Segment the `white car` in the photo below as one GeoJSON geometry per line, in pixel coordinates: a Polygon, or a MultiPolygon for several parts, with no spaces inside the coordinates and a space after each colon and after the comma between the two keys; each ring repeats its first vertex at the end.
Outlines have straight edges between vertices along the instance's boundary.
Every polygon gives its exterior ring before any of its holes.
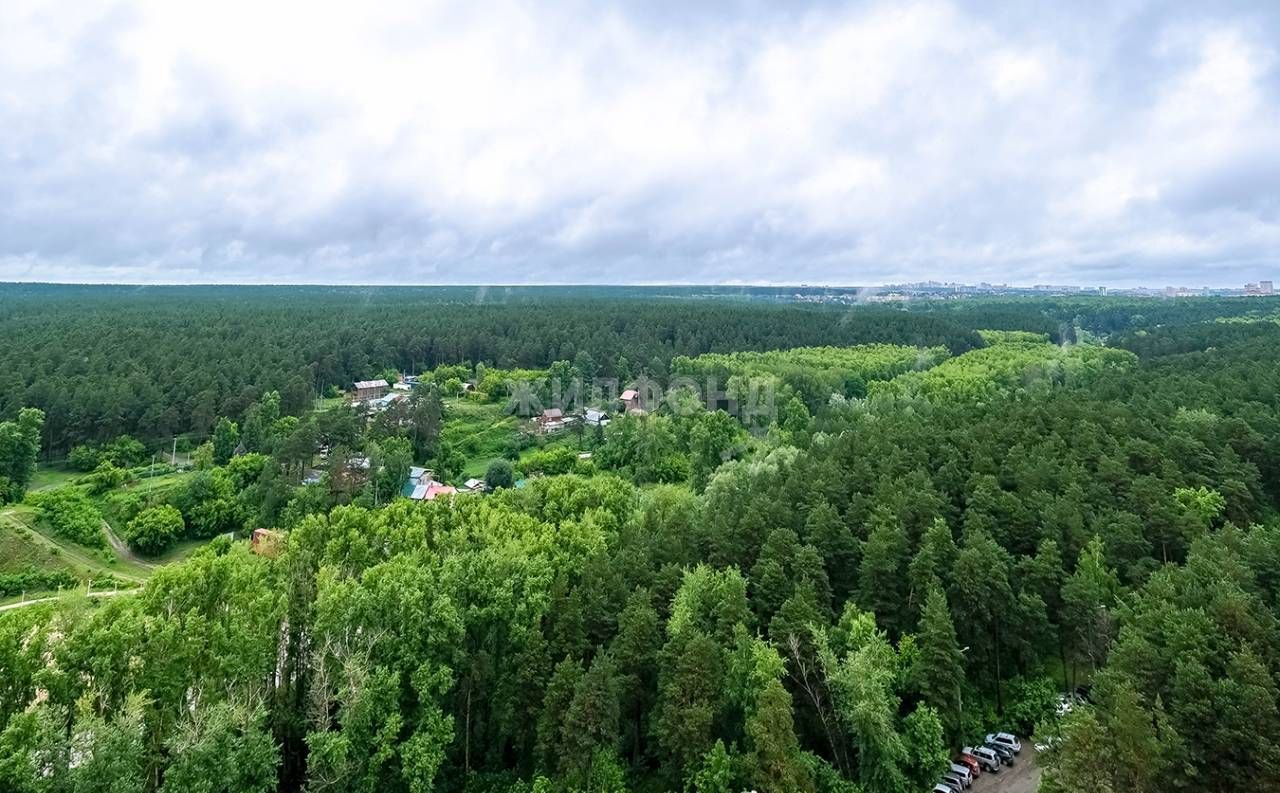
{"type": "Polygon", "coordinates": [[[1034,744],[1036,751],[1042,753],[1050,750],[1056,747],[1060,742],[1060,737],[1051,735],[1042,738],[1039,742],[1034,744]]]}
{"type": "Polygon", "coordinates": [[[988,734],[986,737],[986,744],[996,743],[1007,748],[1017,755],[1021,750],[1021,744],[1015,736],[1009,733],[1000,732],[1002,733],[988,734]]]}
{"type": "Polygon", "coordinates": [[[962,749],[962,753],[970,756],[977,760],[984,771],[992,773],[998,773],[1001,767],[1002,763],[1001,759],[991,750],[985,747],[966,747],[962,749]]]}

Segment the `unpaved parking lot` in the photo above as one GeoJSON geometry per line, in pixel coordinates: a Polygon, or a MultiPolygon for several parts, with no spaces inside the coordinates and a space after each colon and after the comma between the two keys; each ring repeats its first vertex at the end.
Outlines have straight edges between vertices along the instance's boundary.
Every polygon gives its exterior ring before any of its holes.
{"type": "Polygon", "coordinates": [[[1038,766],[1035,749],[1029,740],[1024,739],[1022,752],[1017,756],[1014,766],[1004,766],[999,773],[984,773],[975,781],[967,793],[1034,793],[1038,788],[1042,769],[1038,766]]]}

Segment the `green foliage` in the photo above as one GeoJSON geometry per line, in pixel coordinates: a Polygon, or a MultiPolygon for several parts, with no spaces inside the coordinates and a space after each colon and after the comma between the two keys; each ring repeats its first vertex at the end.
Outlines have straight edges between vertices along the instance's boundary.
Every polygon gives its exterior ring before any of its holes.
{"type": "Polygon", "coordinates": [[[897,722],[900,701],[895,691],[895,681],[898,673],[895,653],[884,634],[875,628],[874,617],[849,605],[829,639],[824,631],[818,635],[819,656],[832,698],[835,714],[852,739],[858,755],[858,777],[864,789],[870,793],[897,793],[906,789],[909,755],[897,722]]]}
{"type": "Polygon", "coordinates": [[[18,571],[0,573],[0,595],[5,596],[19,595],[23,593],[74,587],[78,583],[78,579],[65,570],[47,570],[29,566],[18,571]]]}
{"type": "Polygon", "coordinates": [[[907,749],[905,772],[913,790],[928,790],[950,765],[950,752],[944,736],[943,724],[936,711],[927,705],[917,706],[902,722],[903,741],[907,749]]]}
{"type": "Polygon", "coordinates": [[[261,709],[225,702],[196,710],[165,744],[173,759],[166,771],[160,793],[192,791],[196,793],[266,793],[276,788],[276,769],[280,761],[279,753],[265,724],[265,712],[261,709]]]}
{"type": "Polygon", "coordinates": [[[965,353],[928,370],[900,375],[891,380],[871,383],[869,392],[872,399],[922,399],[932,401],[955,400],[979,401],[993,398],[1003,393],[1035,390],[1061,384],[1086,385],[1130,368],[1136,363],[1136,357],[1125,351],[1096,346],[1082,345],[1061,348],[1042,340],[999,339],[991,346],[965,353]]]}
{"type": "Polygon", "coordinates": [[[160,505],[143,510],[127,523],[124,533],[124,538],[131,546],[140,552],[149,555],[156,555],[168,549],[182,534],[185,528],[182,514],[175,507],[168,505],[160,505]]]}
{"type": "MultiPolygon", "coordinates": [[[[342,337],[299,371],[277,345],[260,345],[275,368],[252,385],[236,379],[265,372],[255,364],[231,376],[217,357],[172,389],[206,434],[220,415],[242,428],[225,465],[214,465],[214,443],[196,473],[154,477],[109,491],[103,508],[130,539],[212,536],[246,527],[281,527],[271,549],[217,536],[182,563],[146,569],[146,586],[92,603],[75,597],[0,612],[0,789],[13,790],[619,791],[627,790],[899,792],[929,788],[956,740],[996,727],[1055,741],[1044,757],[1046,791],[1254,790],[1280,787],[1280,555],[1279,370],[1257,363],[1277,358],[1280,326],[1189,322],[1203,311],[1158,303],[1034,301],[977,309],[958,302],[850,315],[853,329],[833,330],[824,309],[750,310],[751,329],[735,325],[738,310],[692,308],[727,325],[709,330],[637,302],[594,330],[567,337],[547,318],[542,338],[513,333],[461,342],[470,321],[437,338],[417,324],[379,345],[342,337]],[[926,371],[898,373],[895,383],[939,377],[938,392],[925,398],[858,399],[867,381],[826,379],[845,359],[776,371],[781,425],[751,442],[728,413],[658,407],[654,416],[624,419],[594,452],[613,474],[577,466],[492,493],[424,504],[382,498],[410,461],[465,459],[469,476],[494,459],[515,425],[488,396],[437,402],[434,378],[494,381],[527,360],[565,377],[648,372],[663,379],[671,357],[828,341],[867,328],[911,349],[945,344],[960,355],[926,371]],[[416,410],[365,418],[342,406],[294,418],[330,373],[473,360],[497,348],[509,359],[435,370],[416,410]],[[967,326],[1120,342],[1138,357],[1086,344],[1063,348],[1017,333],[986,334],[986,348],[967,330],[947,340],[930,334],[967,326]],[[1051,717],[1061,676],[1091,681],[1091,700],[1063,720],[1051,717]],[[323,446],[330,452],[321,484],[297,486],[323,446]],[[1132,334],[1139,310],[1172,325],[1132,334]],[[371,484],[348,461],[369,456],[371,484]]],[[[0,590],[67,582],[83,553],[26,530],[30,509],[3,508],[0,590]]],[[[117,436],[135,413],[116,387],[97,392],[123,419],[94,407],[59,414],[45,429],[55,448],[117,436]]],[[[89,499],[45,476],[30,500],[76,513],[89,499]]],[[[317,320],[316,339],[336,323],[377,336],[359,310],[317,320]]],[[[11,379],[0,387],[0,412],[34,399],[11,379]]],[[[152,395],[156,426],[166,423],[168,392],[152,395]]],[[[785,350],[742,360],[794,361],[785,350]]],[[[571,325],[586,309],[562,306],[571,325]]]]}
{"type": "Polygon", "coordinates": [[[90,475],[84,478],[93,493],[101,494],[119,487],[126,480],[127,474],[125,470],[118,468],[108,460],[103,460],[90,475]]]}
{"type": "Polygon", "coordinates": [[[196,448],[192,454],[191,460],[193,468],[201,471],[211,469],[215,464],[215,450],[212,442],[205,442],[196,448]]]}
{"type": "Polygon", "coordinates": [[[1005,716],[1013,729],[1020,735],[1032,735],[1038,725],[1050,723],[1055,716],[1059,696],[1061,692],[1061,683],[1047,676],[1013,678],[1009,685],[1009,701],[1005,711],[1005,716]]]}
{"type": "Polygon", "coordinates": [[[486,470],[484,478],[486,486],[491,490],[496,490],[502,488],[511,488],[514,484],[514,469],[510,461],[498,459],[491,462],[486,470]]]}
{"type": "MultiPolygon", "coordinates": [[[[14,416],[23,403],[45,409],[57,450],[130,432],[149,442],[184,433],[207,434],[221,415],[243,424],[246,410],[265,393],[279,391],[281,414],[296,415],[309,408],[316,391],[328,392],[386,369],[428,371],[439,365],[479,361],[505,369],[542,369],[557,360],[571,361],[583,371],[625,380],[637,374],[632,363],[729,350],[760,350],[821,344],[840,345],[883,343],[949,347],[955,354],[981,345],[977,336],[961,324],[941,316],[909,315],[892,309],[867,307],[853,314],[752,301],[638,299],[656,292],[633,287],[502,289],[478,296],[474,288],[170,287],[131,292],[128,288],[10,284],[0,287],[1,371],[16,375],[0,389],[0,416],[14,416]]],[[[480,389],[499,400],[507,395],[500,376],[484,373],[480,389]]]]}
{"type": "Polygon", "coordinates": [[[241,528],[243,517],[241,507],[236,498],[237,483],[227,468],[216,468],[195,473],[172,495],[170,501],[183,515],[190,535],[196,537],[211,537],[241,528]]]}
{"type": "Polygon", "coordinates": [[[931,707],[935,717],[940,717],[947,728],[948,735],[954,739],[959,737],[962,729],[962,692],[965,682],[963,657],[957,641],[950,611],[943,592],[935,585],[929,589],[925,602],[916,643],[918,653],[913,671],[914,681],[924,703],[931,707]]]}
{"type": "Polygon", "coordinates": [[[1073,647],[1078,657],[1097,667],[1102,663],[1108,650],[1114,628],[1111,612],[1119,587],[1116,573],[1105,566],[1101,539],[1095,536],[1078,560],[1076,570],[1062,586],[1063,617],[1073,647]]]}
{"type": "Polygon", "coordinates": [[[596,458],[601,466],[625,473],[639,483],[668,483],[685,481],[690,475],[689,458],[681,452],[674,419],[663,415],[624,415],[616,418],[605,429],[605,445],[597,453],[596,458]]]}
{"type": "Polygon", "coordinates": [[[734,457],[745,436],[745,432],[739,423],[722,410],[697,412],[687,424],[687,437],[693,489],[699,492],[704,490],[711,475],[720,465],[734,457]]]}
{"type": "Polygon", "coordinates": [[[535,450],[521,459],[521,468],[528,474],[539,473],[553,475],[570,473],[578,461],[578,453],[576,449],[570,446],[559,445],[535,450]]]}
{"type": "Polygon", "coordinates": [[[213,448],[213,460],[216,465],[226,465],[232,458],[235,453],[240,442],[240,434],[238,426],[235,422],[224,417],[219,419],[215,427],[212,440],[213,448]]]}
{"type": "Polygon", "coordinates": [[[17,421],[0,421],[0,504],[21,501],[34,474],[46,415],[40,410],[33,408],[23,408],[18,412],[17,421]]]}
{"type": "Polygon", "coordinates": [[[882,623],[900,631],[906,624],[905,608],[907,592],[905,575],[909,553],[908,539],[900,521],[885,510],[873,516],[873,525],[863,549],[860,571],[860,589],[858,601],[861,606],[872,611],[882,623]]]}
{"type": "Polygon", "coordinates": [[[732,761],[722,740],[717,740],[703,758],[701,767],[697,769],[692,778],[691,787],[694,793],[732,793],[732,782],[733,776],[732,761]]]}
{"type": "Polygon", "coordinates": [[[62,488],[56,490],[32,493],[27,500],[37,508],[41,519],[57,535],[84,546],[92,548],[106,547],[106,538],[102,526],[102,515],[94,503],[77,488],[62,488]]]}
{"type": "Polygon", "coordinates": [[[833,394],[843,397],[863,397],[870,381],[891,379],[900,374],[932,366],[946,359],[950,353],[943,347],[921,348],[891,344],[874,344],[850,347],[801,347],[763,352],[738,352],[726,354],[705,354],[694,358],[678,357],[671,361],[672,375],[693,379],[700,388],[705,388],[709,379],[724,389],[734,377],[738,382],[753,381],[760,387],[778,390],[784,385],[796,394],[807,409],[816,410],[825,405],[833,394]]]}
{"type": "Polygon", "coordinates": [[[122,469],[132,468],[144,464],[148,458],[145,446],[138,440],[127,435],[122,435],[109,443],[102,445],[92,443],[79,445],[71,449],[68,458],[68,463],[73,469],[85,472],[90,472],[98,468],[105,462],[122,469]]]}

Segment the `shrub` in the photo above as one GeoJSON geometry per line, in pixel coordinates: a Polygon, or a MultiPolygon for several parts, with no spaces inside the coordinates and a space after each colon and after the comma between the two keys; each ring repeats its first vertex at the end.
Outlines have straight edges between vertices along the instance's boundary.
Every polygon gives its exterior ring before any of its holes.
{"type": "Polygon", "coordinates": [[[522,466],[528,473],[542,473],[550,475],[569,473],[577,461],[577,451],[571,447],[559,446],[535,451],[526,458],[522,466]]]}
{"type": "Polygon", "coordinates": [[[33,566],[29,566],[17,572],[0,573],[0,596],[11,596],[33,591],[51,590],[63,587],[67,588],[77,586],[78,580],[66,570],[42,570],[33,566]]]}
{"type": "Polygon", "coordinates": [[[136,439],[127,435],[122,435],[102,448],[102,458],[111,461],[115,466],[128,469],[144,464],[148,458],[147,451],[144,445],[136,439]]]}
{"type": "Polygon", "coordinates": [[[40,516],[57,535],[91,548],[100,548],[106,546],[105,535],[102,530],[102,514],[83,492],[75,488],[62,488],[56,490],[31,494],[28,500],[38,509],[40,516]]]}
{"type": "Polygon", "coordinates": [[[113,490],[123,484],[127,476],[126,471],[115,466],[112,462],[104,459],[94,470],[94,471],[82,480],[88,485],[93,493],[98,494],[113,490]]]}
{"type": "Polygon", "coordinates": [[[139,514],[146,506],[147,500],[145,495],[132,489],[110,493],[105,500],[105,511],[115,525],[122,525],[126,524],[139,514]]]}
{"type": "Polygon", "coordinates": [[[73,448],[68,457],[68,464],[72,469],[83,472],[92,472],[102,461],[102,451],[94,444],[84,444],[73,448]]]}
{"type": "Polygon", "coordinates": [[[156,555],[169,548],[183,532],[185,527],[182,515],[177,508],[169,505],[161,505],[144,510],[128,523],[124,533],[128,544],[140,552],[149,555],[156,555]]]}
{"type": "Polygon", "coordinates": [[[505,459],[491,461],[485,475],[486,486],[491,490],[513,487],[514,481],[514,469],[511,462],[505,459]]]}
{"type": "Polygon", "coordinates": [[[1009,702],[1005,710],[1005,715],[1011,725],[1019,734],[1030,735],[1036,724],[1043,722],[1054,715],[1059,689],[1059,683],[1050,677],[1035,677],[1029,678],[1017,677],[1010,681],[1008,688],[1009,694],[1009,702]]]}

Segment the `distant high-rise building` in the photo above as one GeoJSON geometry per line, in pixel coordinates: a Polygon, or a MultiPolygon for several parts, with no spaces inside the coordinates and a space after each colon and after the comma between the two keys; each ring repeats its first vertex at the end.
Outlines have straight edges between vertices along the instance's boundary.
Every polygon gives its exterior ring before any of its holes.
{"type": "Polygon", "coordinates": [[[1261,294],[1266,295],[1271,295],[1275,294],[1272,280],[1259,281],[1259,289],[1261,294]]]}

